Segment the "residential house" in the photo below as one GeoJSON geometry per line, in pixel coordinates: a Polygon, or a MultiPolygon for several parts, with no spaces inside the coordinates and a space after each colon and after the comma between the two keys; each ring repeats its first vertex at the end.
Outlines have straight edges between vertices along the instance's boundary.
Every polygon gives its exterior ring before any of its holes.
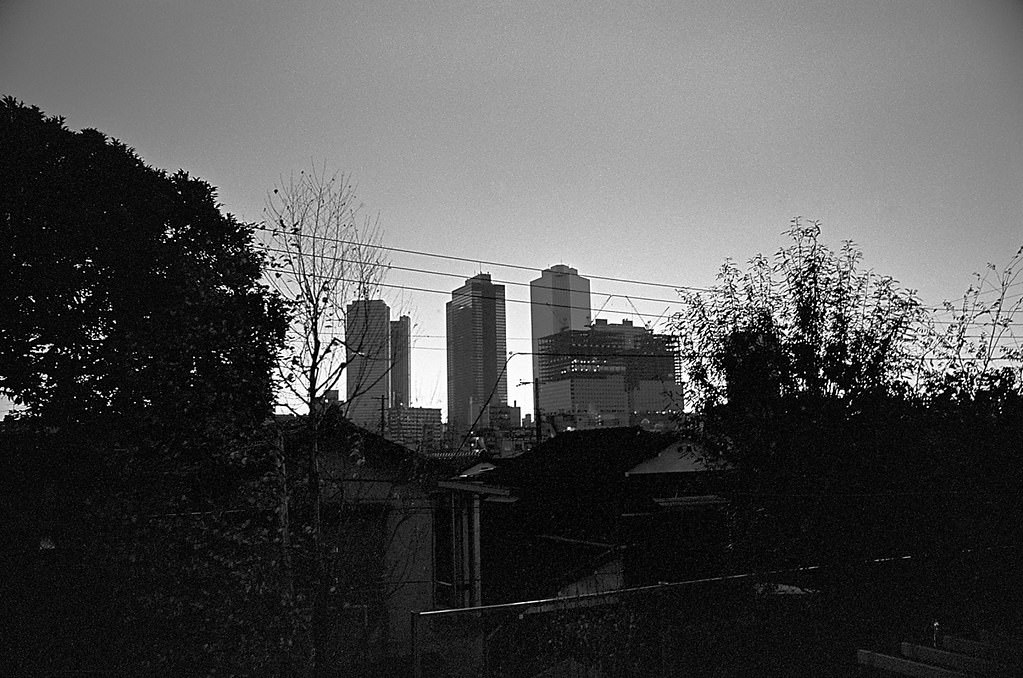
{"type": "MultiPolygon", "coordinates": [[[[649,432],[634,427],[563,433],[514,458],[484,460],[438,485],[450,493],[452,524],[466,535],[452,559],[469,565],[460,572],[479,592],[461,599],[477,605],[608,590],[663,581],[674,581],[726,568],[727,523],[722,512],[730,473],[702,458],[696,445],[670,434],[649,432]]],[[[459,590],[459,572],[456,567],[454,587],[459,590]]]]}
{"type": "MultiPolygon", "coordinates": [[[[414,611],[436,608],[434,592],[434,508],[436,501],[436,479],[450,475],[450,467],[359,427],[340,416],[338,407],[325,412],[319,439],[319,466],[324,537],[327,545],[329,582],[332,592],[330,618],[333,642],[374,662],[408,654],[410,643],[409,614],[414,611]]],[[[291,491],[296,495],[305,492],[304,475],[307,471],[301,449],[308,449],[303,419],[297,419],[289,429],[289,445],[292,449],[289,473],[294,479],[291,491]]],[[[292,502],[292,511],[301,514],[300,503],[292,502]]],[[[296,564],[304,559],[304,554],[295,552],[296,564]]]]}

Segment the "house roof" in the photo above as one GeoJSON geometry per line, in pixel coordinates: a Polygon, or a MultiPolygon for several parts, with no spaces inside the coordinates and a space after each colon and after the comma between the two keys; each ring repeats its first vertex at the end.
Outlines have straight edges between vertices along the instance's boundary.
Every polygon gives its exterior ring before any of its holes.
{"type": "Polygon", "coordinates": [[[485,495],[488,502],[514,503],[515,509],[505,516],[510,522],[507,528],[524,533],[605,543],[611,543],[621,503],[624,499],[625,473],[644,460],[654,457],[674,440],[669,435],[644,431],[638,428],[610,428],[562,433],[520,456],[478,463],[440,484],[442,488],[485,495]],[[499,496],[501,489],[508,493],[499,496]]]}
{"type": "MultiPolygon", "coordinates": [[[[391,473],[396,480],[409,480],[427,477],[443,477],[450,474],[450,467],[419,452],[387,439],[378,434],[358,426],[342,416],[334,407],[325,412],[320,427],[320,455],[323,473],[327,475],[358,473],[358,469],[364,467],[391,473]]],[[[305,416],[277,420],[295,444],[304,445],[309,436],[305,416]]]]}
{"type": "Polygon", "coordinates": [[[626,472],[626,476],[655,474],[696,473],[730,470],[732,467],[728,463],[709,460],[701,448],[688,441],[678,441],[659,451],[655,457],[644,460],[626,472]]]}
{"type": "Polygon", "coordinates": [[[674,438],[668,434],[647,432],[637,427],[624,427],[565,432],[516,457],[493,460],[494,470],[477,474],[479,478],[489,483],[499,482],[518,487],[547,488],[554,486],[558,489],[574,484],[580,486],[600,486],[619,482],[627,471],[644,461],[656,456],[658,452],[673,442],[674,438]]]}

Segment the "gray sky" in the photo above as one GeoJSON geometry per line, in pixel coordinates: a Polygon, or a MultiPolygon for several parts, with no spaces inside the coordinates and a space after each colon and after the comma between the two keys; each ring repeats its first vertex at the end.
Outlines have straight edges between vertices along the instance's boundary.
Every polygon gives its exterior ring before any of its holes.
{"type": "MultiPolygon", "coordinates": [[[[148,163],[171,170],[181,167],[219,187],[225,208],[248,222],[260,219],[264,193],[280,176],[323,160],[356,176],[362,201],[380,216],[386,245],[540,267],[563,262],[591,274],[700,286],[711,284],[722,260],[775,251],[792,216],[822,219],[829,244],[852,238],[865,249],[865,264],[917,290],[929,305],[959,294],[987,261],[1005,262],[1023,239],[1023,4],[1010,2],[646,2],[370,3],[147,0],[60,2],[0,0],[0,91],[65,117],[70,128],[95,127],[133,146],[148,163]]],[[[423,406],[444,407],[444,295],[419,293],[401,299],[417,323],[413,399],[423,406]]],[[[528,349],[528,306],[508,304],[509,351],[528,349]]],[[[528,356],[509,362],[509,398],[529,408],[530,388],[512,386],[530,376],[528,356]]],[[[614,293],[670,298],[671,291],[593,282],[595,308],[614,293]]],[[[479,267],[395,254],[394,263],[472,276],[479,267]]],[[[393,272],[389,282],[451,291],[460,280],[393,272]]],[[[483,266],[497,278],[526,282],[530,273],[483,266]]],[[[630,306],[612,298],[603,316],[616,323],[630,306]]],[[[643,313],[661,314],[668,303],[635,302],[643,313]]],[[[509,286],[508,298],[528,299],[528,289],[509,286]]]]}

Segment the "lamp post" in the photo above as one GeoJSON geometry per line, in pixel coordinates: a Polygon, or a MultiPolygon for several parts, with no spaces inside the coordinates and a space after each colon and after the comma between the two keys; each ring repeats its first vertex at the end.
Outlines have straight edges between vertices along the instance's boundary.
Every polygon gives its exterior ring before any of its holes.
{"type": "Polygon", "coordinates": [[[532,384],[534,393],[534,418],[536,443],[537,447],[541,441],[541,433],[542,429],[540,404],[539,397],[540,385],[541,381],[539,377],[534,377],[533,381],[520,381],[516,386],[520,386],[532,384]]]}

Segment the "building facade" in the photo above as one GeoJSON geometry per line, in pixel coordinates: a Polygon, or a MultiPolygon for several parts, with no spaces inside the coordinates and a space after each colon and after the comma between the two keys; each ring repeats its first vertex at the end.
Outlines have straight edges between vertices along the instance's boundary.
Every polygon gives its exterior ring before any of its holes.
{"type": "Polygon", "coordinates": [[[507,404],[505,290],[503,285],[493,284],[490,274],[482,273],[466,280],[465,284],[452,292],[452,299],[446,304],[447,344],[447,384],[448,426],[453,435],[459,436],[474,428],[489,428],[488,406],[507,404]]]}
{"type": "Polygon", "coordinates": [[[398,320],[390,321],[391,335],[391,368],[390,373],[391,390],[390,407],[411,407],[411,322],[408,316],[402,315],[398,320]]]}
{"type": "Polygon", "coordinates": [[[440,408],[429,408],[407,407],[398,405],[388,410],[387,415],[387,438],[408,448],[426,454],[435,453],[441,450],[443,431],[440,408]]]}
{"type": "Polygon", "coordinates": [[[590,287],[589,280],[578,275],[577,269],[562,264],[558,264],[542,271],[540,277],[530,282],[531,331],[533,360],[533,375],[535,380],[539,374],[539,363],[538,359],[539,343],[542,338],[567,330],[585,330],[590,324],[590,287]]]}
{"type": "Polygon", "coordinates": [[[540,409],[545,417],[558,416],[563,425],[579,428],[628,425],[644,419],[646,414],[682,411],[681,390],[678,385],[673,336],[656,334],[627,320],[616,326],[601,319],[585,330],[566,330],[539,340],[540,409]]]}
{"type": "Polygon", "coordinates": [[[347,308],[345,334],[346,353],[348,364],[346,371],[347,399],[346,412],[349,419],[363,428],[381,433],[382,413],[390,407],[392,351],[391,344],[391,326],[389,308],[383,300],[358,300],[350,303],[347,308]]]}

